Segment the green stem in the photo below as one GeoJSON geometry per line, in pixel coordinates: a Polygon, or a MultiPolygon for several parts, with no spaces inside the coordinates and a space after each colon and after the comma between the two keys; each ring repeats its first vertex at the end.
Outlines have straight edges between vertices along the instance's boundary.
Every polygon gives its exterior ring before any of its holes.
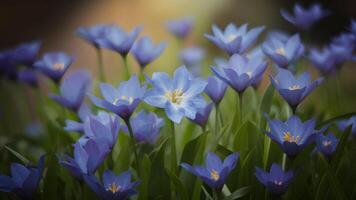
{"type": "Polygon", "coordinates": [[[100,48],[96,48],[96,49],[98,64],[99,78],[100,82],[104,82],[106,81],[104,72],[103,59],[102,52],[100,48]]]}
{"type": "Polygon", "coordinates": [[[215,200],[219,200],[219,196],[217,190],[215,189],[212,190],[213,195],[213,199],[215,200]]]}
{"type": "Polygon", "coordinates": [[[218,136],[218,132],[219,118],[219,107],[217,104],[215,107],[215,134],[217,138],[218,136]]]}
{"type": "Polygon", "coordinates": [[[243,99],[243,92],[239,93],[238,92],[239,104],[239,115],[240,127],[242,126],[243,122],[243,114],[242,107],[243,101],[242,103],[243,99]]]}
{"type": "Polygon", "coordinates": [[[172,121],[170,122],[171,126],[171,134],[172,132],[171,141],[171,169],[174,174],[177,174],[177,158],[176,145],[175,130],[175,126],[173,122],[172,121]]]}
{"type": "Polygon", "coordinates": [[[136,168],[138,176],[140,176],[140,169],[138,155],[136,147],[136,141],[134,137],[132,128],[130,122],[130,120],[128,119],[126,120],[124,120],[126,125],[128,128],[129,133],[131,138],[131,145],[134,153],[136,168]]]}
{"type": "Polygon", "coordinates": [[[286,168],[286,164],[287,156],[284,152],[283,154],[282,161],[282,168],[285,172],[286,168]]]}
{"type": "Polygon", "coordinates": [[[128,64],[127,53],[126,55],[122,55],[122,56],[124,63],[125,76],[125,80],[128,80],[129,79],[131,74],[129,68],[128,64]]]}

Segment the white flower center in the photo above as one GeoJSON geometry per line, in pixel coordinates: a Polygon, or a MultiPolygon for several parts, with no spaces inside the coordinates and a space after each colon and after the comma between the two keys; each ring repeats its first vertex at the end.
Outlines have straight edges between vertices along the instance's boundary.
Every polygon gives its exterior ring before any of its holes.
{"type": "Polygon", "coordinates": [[[296,90],[301,89],[301,86],[297,85],[292,85],[294,86],[291,86],[287,89],[292,90],[296,90]]]}
{"type": "Polygon", "coordinates": [[[119,100],[123,100],[129,102],[130,105],[133,101],[133,97],[123,96],[116,98],[114,102],[112,103],[116,105],[117,105],[119,100]]]}
{"type": "Polygon", "coordinates": [[[64,63],[54,63],[52,66],[53,69],[57,71],[63,70],[65,66],[64,63]]]}
{"type": "Polygon", "coordinates": [[[275,50],[276,55],[277,54],[283,56],[285,56],[286,53],[284,48],[282,47],[278,48],[275,50]]]}
{"type": "Polygon", "coordinates": [[[176,89],[172,91],[168,91],[165,93],[165,97],[172,103],[176,104],[180,104],[182,102],[183,98],[183,94],[184,94],[182,89],[176,89]]]}
{"type": "Polygon", "coordinates": [[[114,183],[110,184],[109,185],[106,189],[108,191],[109,191],[114,194],[120,191],[121,187],[120,185],[116,185],[115,181],[114,183]]]}
{"type": "Polygon", "coordinates": [[[215,181],[218,181],[220,177],[217,171],[213,169],[214,170],[211,170],[210,174],[210,178],[215,181]]]}

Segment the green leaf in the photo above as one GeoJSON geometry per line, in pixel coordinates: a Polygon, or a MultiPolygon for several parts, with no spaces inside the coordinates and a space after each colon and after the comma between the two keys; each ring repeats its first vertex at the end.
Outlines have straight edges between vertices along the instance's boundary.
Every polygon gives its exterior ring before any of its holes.
{"type": "Polygon", "coordinates": [[[47,170],[46,174],[44,178],[44,197],[51,197],[51,199],[61,199],[59,192],[59,188],[57,175],[59,170],[59,168],[57,158],[55,154],[50,154],[52,155],[48,155],[46,160],[48,164],[47,170]]]}
{"type": "Polygon", "coordinates": [[[3,147],[7,150],[22,162],[26,165],[30,164],[30,161],[19,153],[14,150],[6,145],[3,147]]]}
{"type": "Polygon", "coordinates": [[[241,198],[245,196],[249,193],[250,193],[253,187],[251,186],[245,186],[247,187],[243,187],[239,189],[234,192],[229,196],[223,199],[226,200],[233,200],[241,198]]]}
{"type": "Polygon", "coordinates": [[[209,193],[205,188],[206,187],[202,186],[201,187],[205,195],[206,199],[207,200],[214,200],[209,193]]]}
{"type": "Polygon", "coordinates": [[[351,112],[349,113],[343,114],[332,118],[327,120],[326,120],[320,124],[319,123],[319,127],[323,127],[324,126],[332,123],[333,122],[347,118],[349,118],[355,115],[356,115],[356,112],[351,112]]]}
{"type": "Polygon", "coordinates": [[[348,127],[347,127],[345,131],[343,133],[337,146],[337,148],[334,154],[333,162],[332,166],[333,170],[336,170],[338,165],[340,164],[341,159],[344,154],[344,150],[346,146],[348,140],[352,130],[352,125],[348,127]]]}
{"type": "Polygon", "coordinates": [[[189,198],[187,190],[184,185],[177,176],[173,173],[167,168],[165,169],[167,173],[170,178],[170,179],[175,186],[176,191],[178,195],[179,195],[181,200],[188,200],[189,198]]]}
{"type": "MultiPolygon", "coordinates": [[[[130,139],[128,135],[126,134],[119,134],[120,148],[120,152],[119,152],[117,157],[112,159],[114,159],[114,170],[118,172],[121,172],[129,169],[131,158],[131,149],[129,145],[130,145],[130,139]]],[[[117,148],[118,144],[114,147],[117,148]]]]}
{"type": "Polygon", "coordinates": [[[150,178],[151,170],[151,162],[148,156],[148,155],[145,154],[142,159],[141,162],[141,171],[140,169],[141,175],[140,180],[142,181],[139,187],[139,200],[143,200],[148,199],[148,186],[150,178]]]}
{"type": "Polygon", "coordinates": [[[271,109],[272,102],[274,94],[274,88],[272,84],[270,84],[265,91],[264,96],[263,94],[262,100],[259,107],[260,112],[260,116],[259,125],[260,129],[264,130],[266,126],[266,121],[263,115],[265,113],[269,113],[271,109]]]}
{"type": "Polygon", "coordinates": [[[249,121],[248,121],[244,123],[235,136],[234,141],[234,151],[239,151],[239,152],[243,151],[247,151],[253,147],[257,145],[261,146],[259,142],[260,139],[259,139],[258,135],[260,131],[256,126],[249,121]]]}

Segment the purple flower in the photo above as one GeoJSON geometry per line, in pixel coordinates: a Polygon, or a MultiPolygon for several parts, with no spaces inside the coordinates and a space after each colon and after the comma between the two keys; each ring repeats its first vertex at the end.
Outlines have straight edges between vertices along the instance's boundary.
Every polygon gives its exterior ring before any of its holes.
{"type": "Polygon", "coordinates": [[[350,23],[349,31],[354,34],[356,34],[356,20],[354,19],[352,19],[350,23]]]}
{"type": "Polygon", "coordinates": [[[338,126],[341,131],[346,131],[346,129],[350,126],[352,126],[351,135],[354,137],[356,137],[356,116],[354,116],[350,117],[350,118],[346,120],[342,120],[338,122],[338,126]]]}
{"type": "Polygon", "coordinates": [[[146,93],[145,98],[145,102],[155,107],[164,108],[167,115],[169,119],[176,123],[180,123],[184,116],[194,120],[198,109],[205,107],[206,103],[203,96],[201,94],[204,90],[207,84],[207,82],[199,78],[193,78],[186,68],[183,66],[174,71],[173,80],[169,78],[168,74],[161,72],[157,72],[153,73],[151,81],[154,87],[146,93]]]}
{"type": "Polygon", "coordinates": [[[78,70],[66,76],[63,80],[60,86],[60,95],[50,94],[50,98],[57,102],[63,106],[76,112],[77,112],[82,104],[85,97],[91,85],[91,77],[87,70],[78,70]]]}
{"type": "Polygon", "coordinates": [[[259,35],[264,29],[264,27],[260,27],[254,28],[249,31],[247,31],[247,24],[245,24],[237,28],[234,23],[230,23],[225,29],[224,31],[220,30],[217,26],[213,25],[212,29],[213,33],[213,35],[211,35],[205,34],[205,38],[206,37],[221,49],[230,55],[232,55],[236,53],[242,54],[252,46],[253,46],[257,39],[259,35]]]}
{"type": "MultiPolygon", "coordinates": [[[[265,56],[263,52],[261,47],[259,46],[257,46],[246,54],[246,57],[250,59],[251,60],[256,60],[256,59],[261,61],[262,62],[265,58],[265,56]]],[[[259,86],[263,78],[263,73],[261,74],[255,78],[256,79],[252,82],[252,86],[256,88],[259,86]]]]}
{"type": "Polygon", "coordinates": [[[25,43],[21,44],[11,50],[11,57],[13,64],[20,65],[24,65],[28,67],[32,67],[32,65],[35,61],[39,51],[41,44],[41,42],[37,41],[33,41],[35,42],[25,43]]]}
{"type": "Polygon", "coordinates": [[[204,91],[210,98],[214,103],[215,105],[219,105],[219,104],[224,96],[225,93],[227,88],[227,84],[226,83],[215,76],[209,76],[207,80],[208,82],[208,83],[204,91]]]}
{"type": "Polygon", "coordinates": [[[310,73],[306,72],[297,77],[296,77],[289,71],[284,69],[280,69],[278,73],[275,77],[270,76],[271,82],[279,93],[288,103],[291,107],[295,109],[317,86],[322,82],[323,78],[320,78],[312,82],[311,81],[311,77],[310,73]]]}
{"type": "Polygon", "coordinates": [[[104,24],[100,24],[88,28],[84,28],[82,27],[78,28],[77,33],[78,35],[96,48],[101,48],[108,47],[108,40],[106,34],[107,34],[107,30],[114,27],[114,25],[104,24]]]}
{"type": "Polygon", "coordinates": [[[25,166],[21,164],[17,163],[11,163],[11,177],[6,175],[0,175],[0,191],[5,192],[12,192],[14,193],[23,199],[32,199],[38,187],[38,185],[41,179],[44,168],[44,156],[41,156],[38,165],[33,167],[31,166],[25,166]]]}
{"type": "Polygon", "coordinates": [[[301,43],[300,38],[298,34],[296,34],[289,38],[285,41],[279,37],[272,38],[263,44],[262,47],[263,52],[275,62],[278,66],[282,68],[286,68],[291,64],[299,59],[302,55],[304,51],[304,45],[301,43]]]}
{"type": "MultiPolygon", "coordinates": [[[[135,117],[130,120],[131,125],[133,130],[133,134],[136,140],[136,141],[146,143],[154,144],[156,141],[158,137],[159,132],[161,128],[164,124],[164,120],[163,119],[158,117],[155,113],[149,112],[151,113],[146,113],[146,112],[142,110],[142,111],[138,113],[135,117]]],[[[127,133],[129,133],[127,126],[123,126],[123,130],[127,133]]]]}
{"type": "Polygon", "coordinates": [[[199,109],[197,113],[196,112],[196,116],[195,119],[191,120],[193,122],[199,125],[204,130],[207,124],[213,105],[211,102],[210,104],[206,105],[206,107],[202,109],[199,109]]]}
{"type": "Polygon", "coordinates": [[[222,80],[232,87],[236,92],[240,93],[242,92],[259,78],[264,72],[267,66],[267,62],[266,62],[261,59],[250,59],[245,56],[237,55],[239,54],[235,54],[231,57],[226,65],[221,65],[217,67],[213,67],[211,68],[215,75],[222,80]]]}
{"type": "Polygon", "coordinates": [[[199,64],[205,56],[205,50],[199,47],[193,46],[194,47],[190,47],[182,49],[180,53],[180,59],[183,64],[188,67],[192,67],[199,64]]]}
{"type": "Polygon", "coordinates": [[[36,71],[32,69],[23,69],[19,71],[18,70],[17,77],[18,75],[17,80],[20,82],[25,83],[34,87],[37,87],[38,85],[38,78],[37,71],[36,71]]]}
{"type": "Polygon", "coordinates": [[[326,128],[319,130],[315,130],[315,125],[316,123],[314,119],[309,120],[303,123],[297,116],[292,116],[285,122],[276,119],[271,121],[267,116],[269,126],[271,130],[264,133],[271,138],[275,142],[280,146],[284,153],[285,153],[290,157],[294,157],[305,148],[305,147],[314,142],[315,138],[325,130],[326,128]]]}
{"type": "Polygon", "coordinates": [[[319,134],[317,138],[316,139],[316,150],[324,155],[329,158],[331,157],[334,152],[335,152],[339,141],[332,133],[328,133],[325,137],[323,134],[319,134]]]}
{"type": "Polygon", "coordinates": [[[333,74],[336,72],[339,65],[339,64],[337,61],[337,55],[327,47],[326,47],[321,50],[315,49],[311,49],[308,57],[312,64],[316,69],[320,71],[320,73],[324,75],[325,76],[332,74],[333,74]]]}
{"type": "Polygon", "coordinates": [[[141,182],[131,182],[131,175],[129,171],[125,171],[118,176],[111,170],[106,170],[102,176],[102,183],[93,175],[84,175],[83,178],[88,186],[97,194],[100,199],[105,200],[125,200],[137,193],[134,187],[138,186],[141,182]]]}
{"type": "Polygon", "coordinates": [[[59,82],[62,77],[68,68],[72,63],[74,61],[73,57],[66,54],[62,52],[57,52],[59,53],[46,53],[42,58],[42,59],[34,63],[34,67],[38,69],[47,76],[56,82],[59,82]]]}
{"type": "Polygon", "coordinates": [[[11,50],[5,50],[0,52],[0,75],[3,75],[11,80],[16,80],[17,78],[17,71],[16,66],[12,63],[12,59],[11,50]]]}
{"type": "Polygon", "coordinates": [[[134,45],[132,49],[132,52],[136,59],[142,69],[144,68],[154,60],[162,53],[166,46],[166,42],[161,42],[160,44],[156,45],[154,45],[149,37],[143,37],[137,41],[134,45]]]}
{"type": "Polygon", "coordinates": [[[317,22],[321,19],[331,14],[330,13],[330,12],[326,10],[323,10],[320,4],[314,4],[308,8],[303,8],[300,4],[296,4],[295,3],[293,12],[295,13],[291,14],[289,12],[284,9],[281,10],[281,14],[283,18],[292,24],[299,28],[303,30],[308,30],[317,22]]]}
{"type": "Polygon", "coordinates": [[[100,166],[110,151],[107,145],[102,143],[96,139],[89,139],[84,143],[78,142],[74,144],[74,159],[67,155],[63,155],[59,160],[60,164],[70,171],[77,179],[81,179],[83,174],[94,174],[99,166],[100,166]]]}
{"type": "Polygon", "coordinates": [[[166,24],[166,29],[178,38],[183,39],[185,38],[191,33],[193,26],[194,21],[193,18],[189,17],[185,17],[180,19],[168,21],[166,24]]]}
{"type": "Polygon", "coordinates": [[[285,172],[283,171],[281,166],[277,164],[273,163],[271,167],[270,172],[263,171],[261,168],[256,167],[255,177],[259,180],[259,182],[263,184],[270,193],[274,195],[280,195],[284,194],[287,190],[289,185],[293,179],[294,178],[294,174],[292,170],[285,172]]]}
{"type": "Polygon", "coordinates": [[[109,84],[105,83],[100,84],[101,93],[104,99],[100,99],[92,95],[91,98],[92,102],[97,106],[111,111],[119,116],[125,120],[129,119],[136,108],[141,101],[145,94],[146,86],[141,86],[139,81],[136,75],[134,75],[127,81],[123,82],[116,88],[109,84]]]}
{"type": "Polygon", "coordinates": [[[117,26],[112,26],[108,28],[107,28],[106,32],[107,46],[104,46],[107,48],[119,53],[120,54],[124,57],[128,54],[134,44],[135,41],[142,29],[142,27],[140,26],[136,27],[129,33],[125,32],[121,27],[117,26]]]}
{"type": "Polygon", "coordinates": [[[226,157],[224,161],[222,162],[220,158],[215,154],[211,152],[207,154],[206,161],[206,166],[192,166],[186,163],[182,163],[181,166],[183,168],[189,172],[200,178],[203,182],[212,188],[217,189],[221,189],[232,170],[234,169],[237,163],[237,161],[239,157],[239,153],[233,153],[226,157]]]}

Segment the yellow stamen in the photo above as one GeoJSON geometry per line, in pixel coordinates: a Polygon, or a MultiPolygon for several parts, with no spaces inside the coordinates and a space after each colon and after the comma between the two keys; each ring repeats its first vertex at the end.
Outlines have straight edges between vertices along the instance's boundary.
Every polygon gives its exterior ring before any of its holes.
{"type": "Polygon", "coordinates": [[[121,187],[120,185],[116,185],[115,181],[114,183],[110,184],[109,185],[107,189],[107,191],[109,191],[114,194],[120,191],[121,187]]]}
{"type": "Polygon", "coordinates": [[[275,50],[275,53],[281,55],[281,56],[285,56],[286,53],[284,48],[282,47],[278,48],[275,50]]]}
{"type": "Polygon", "coordinates": [[[288,132],[284,132],[283,140],[291,143],[294,143],[298,144],[300,139],[300,138],[299,134],[298,136],[292,136],[290,132],[286,131],[288,132]]]}
{"type": "Polygon", "coordinates": [[[180,104],[183,98],[182,98],[184,93],[183,93],[182,89],[176,89],[173,91],[168,91],[165,93],[165,97],[171,102],[176,104],[180,104]]]}
{"type": "Polygon", "coordinates": [[[219,176],[218,172],[215,170],[211,170],[210,175],[211,179],[215,180],[213,181],[218,181],[220,177],[219,176]]]}
{"type": "Polygon", "coordinates": [[[54,63],[52,67],[53,67],[54,70],[63,70],[65,66],[63,63],[54,63]]]}
{"type": "Polygon", "coordinates": [[[287,89],[292,90],[296,90],[301,89],[301,86],[297,85],[292,85],[294,86],[291,86],[287,89]]]}
{"type": "Polygon", "coordinates": [[[328,140],[326,140],[322,142],[323,146],[328,147],[326,146],[331,146],[332,144],[332,142],[328,140]]]}

